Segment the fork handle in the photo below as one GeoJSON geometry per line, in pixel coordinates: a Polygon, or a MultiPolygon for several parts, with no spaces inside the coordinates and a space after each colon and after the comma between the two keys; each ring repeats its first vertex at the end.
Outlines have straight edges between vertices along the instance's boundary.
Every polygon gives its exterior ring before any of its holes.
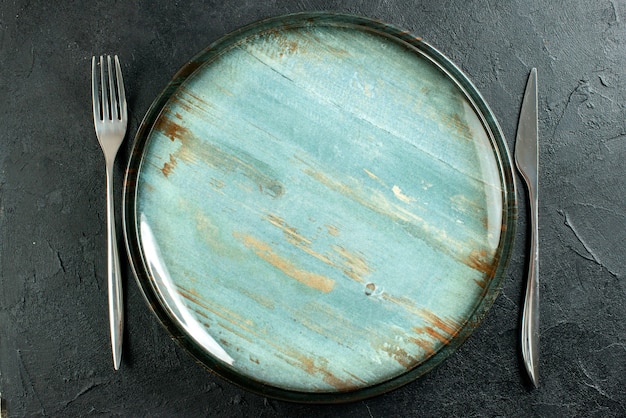
{"type": "Polygon", "coordinates": [[[124,317],[122,298],[122,280],[118,249],[118,244],[116,234],[116,225],[115,221],[112,165],[107,164],[106,175],[107,191],[107,271],[109,314],[112,352],[115,371],[119,369],[121,361],[124,317]]]}

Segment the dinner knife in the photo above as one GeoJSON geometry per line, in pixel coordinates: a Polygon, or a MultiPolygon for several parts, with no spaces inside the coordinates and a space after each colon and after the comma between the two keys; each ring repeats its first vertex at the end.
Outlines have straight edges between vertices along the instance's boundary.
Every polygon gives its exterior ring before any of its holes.
{"type": "Polygon", "coordinates": [[[538,388],[539,380],[538,370],[539,350],[539,291],[538,260],[539,251],[538,246],[538,102],[537,69],[533,67],[528,79],[520,113],[516,138],[515,159],[517,167],[526,183],[529,197],[531,235],[530,239],[528,275],[522,316],[521,345],[524,364],[533,385],[538,388]]]}

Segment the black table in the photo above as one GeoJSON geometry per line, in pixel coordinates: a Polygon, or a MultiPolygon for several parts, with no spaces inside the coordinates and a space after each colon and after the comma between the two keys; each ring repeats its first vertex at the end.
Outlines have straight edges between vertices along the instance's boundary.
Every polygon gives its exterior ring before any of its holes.
{"type": "Polygon", "coordinates": [[[626,237],[626,168],[621,164],[626,154],[626,5],[623,1],[511,2],[484,1],[370,1],[348,6],[336,1],[208,2],[136,1],[51,2],[18,0],[0,5],[0,378],[0,388],[9,416],[80,416],[85,415],[176,416],[626,416],[626,258],[624,252],[626,237]],[[454,355],[425,377],[388,394],[351,404],[314,406],[271,400],[242,390],[207,372],[169,338],[146,304],[129,269],[125,267],[126,331],[122,369],[113,371],[109,344],[106,277],[104,161],[92,128],[90,70],[92,54],[117,53],[122,61],[131,117],[128,138],[118,156],[116,186],[121,195],[123,173],[138,126],[153,99],[188,59],[223,35],[243,25],[267,17],[312,10],[334,10],[380,19],[420,35],[454,61],[475,83],[496,114],[512,150],[523,90],[530,68],[538,67],[540,92],[540,161],[541,387],[533,391],[526,377],[519,353],[519,320],[527,258],[527,204],[520,198],[517,240],[502,291],[482,325],[454,355]]]}

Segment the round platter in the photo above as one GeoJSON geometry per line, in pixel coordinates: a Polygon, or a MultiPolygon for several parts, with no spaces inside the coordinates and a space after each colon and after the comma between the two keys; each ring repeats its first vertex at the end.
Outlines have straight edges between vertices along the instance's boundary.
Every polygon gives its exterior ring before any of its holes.
{"type": "Polygon", "coordinates": [[[263,395],[296,401],[323,402],[355,400],[385,392],[425,374],[455,350],[477,326],[497,295],[511,250],[515,224],[515,188],[507,146],[495,118],[476,89],[455,65],[427,43],[390,25],[360,17],[323,13],[291,15],[255,23],[221,39],[184,66],[150,108],[136,137],[124,190],[124,229],[132,267],[149,305],[174,338],[203,364],[225,378],[263,395]]]}

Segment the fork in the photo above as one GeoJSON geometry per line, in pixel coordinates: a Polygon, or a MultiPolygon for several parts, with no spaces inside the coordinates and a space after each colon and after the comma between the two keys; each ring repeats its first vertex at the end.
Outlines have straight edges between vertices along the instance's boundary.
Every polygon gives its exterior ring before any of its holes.
{"type": "Polygon", "coordinates": [[[100,84],[98,80],[96,57],[92,57],[92,96],[94,124],[97,138],[104,155],[106,166],[107,210],[107,273],[109,314],[112,352],[115,371],[119,369],[121,361],[123,330],[123,311],[121,273],[116,232],[114,208],[113,179],[113,171],[116,154],[125,137],[128,118],[124,87],[118,55],[114,56],[115,72],[113,72],[111,56],[107,56],[106,72],[103,56],[99,58],[100,84]]]}

